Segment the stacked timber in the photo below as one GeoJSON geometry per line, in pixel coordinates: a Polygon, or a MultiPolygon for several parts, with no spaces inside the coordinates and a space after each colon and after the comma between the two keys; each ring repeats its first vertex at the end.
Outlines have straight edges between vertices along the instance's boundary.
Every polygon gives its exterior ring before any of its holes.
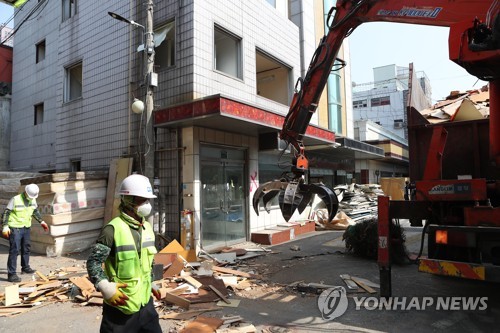
{"type": "Polygon", "coordinates": [[[85,251],[94,243],[99,234],[104,222],[104,214],[106,202],[107,182],[107,172],[75,172],[71,173],[58,173],[22,180],[20,191],[24,190],[24,186],[31,183],[37,184],[41,190],[37,199],[38,208],[44,220],[49,226],[49,233],[45,232],[37,222],[33,222],[31,233],[31,248],[33,252],[44,254],[48,256],[57,256],[68,253],[85,251]]]}

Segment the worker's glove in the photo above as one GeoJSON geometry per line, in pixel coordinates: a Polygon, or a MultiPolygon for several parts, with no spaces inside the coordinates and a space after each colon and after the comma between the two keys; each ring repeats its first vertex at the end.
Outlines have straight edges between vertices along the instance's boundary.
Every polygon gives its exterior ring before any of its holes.
{"type": "Polygon", "coordinates": [[[154,283],[152,283],[152,292],[154,296],[157,300],[161,300],[161,292],[158,286],[154,283]]]}
{"type": "Polygon", "coordinates": [[[2,234],[4,238],[9,238],[9,237],[11,233],[11,231],[8,225],[4,226],[2,230],[2,234]]]}
{"type": "Polygon", "coordinates": [[[97,288],[101,291],[104,299],[110,304],[114,306],[125,305],[127,300],[130,298],[119,289],[127,287],[127,284],[123,283],[119,283],[109,282],[108,280],[104,279],[97,284],[97,288]]]}
{"type": "Polygon", "coordinates": [[[49,227],[46,222],[42,221],[41,224],[41,225],[45,232],[48,232],[49,231],[49,227]]]}

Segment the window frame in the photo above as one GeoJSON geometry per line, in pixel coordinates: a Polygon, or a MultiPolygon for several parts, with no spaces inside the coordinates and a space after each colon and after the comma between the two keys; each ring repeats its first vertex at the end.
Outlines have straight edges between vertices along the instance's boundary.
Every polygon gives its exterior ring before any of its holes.
{"type": "Polygon", "coordinates": [[[359,100],[353,101],[353,108],[360,108],[367,107],[368,105],[368,100],[366,99],[361,99],[363,100],[359,100]]]}
{"type": "Polygon", "coordinates": [[[41,124],[44,122],[44,104],[43,102],[34,105],[34,126],[41,124]]]}
{"type": "Polygon", "coordinates": [[[65,78],[64,101],[65,103],[80,99],[83,97],[83,62],[80,61],[69,66],[65,67],[65,78]],[[72,96],[73,89],[75,86],[71,83],[74,82],[72,73],[75,73],[72,71],[76,69],[81,67],[79,91],[80,90],[79,96],[72,96]]]}
{"type": "Polygon", "coordinates": [[[77,0],[62,0],[62,12],[61,17],[63,22],[73,17],[77,14],[77,0]]]}
{"type": "Polygon", "coordinates": [[[45,39],[39,42],[35,45],[36,49],[36,63],[39,63],[46,59],[46,41],[45,39]]]}
{"type": "Polygon", "coordinates": [[[170,68],[176,66],[176,20],[172,19],[163,24],[161,24],[158,28],[154,29],[154,34],[156,37],[159,31],[166,28],[170,25],[173,27],[167,33],[164,39],[160,43],[159,45],[155,45],[155,66],[159,66],[159,70],[170,68]],[[164,62],[161,61],[159,55],[164,54],[168,56],[170,61],[166,60],[166,64],[164,67],[164,62]],[[173,33],[173,39],[166,38],[173,33]],[[170,46],[170,52],[168,49],[170,46]]]}
{"type": "Polygon", "coordinates": [[[390,96],[380,96],[382,97],[377,97],[371,98],[370,103],[372,107],[383,106],[387,105],[391,105],[390,100],[390,96]]]}
{"type": "Polygon", "coordinates": [[[213,47],[213,56],[212,60],[213,70],[240,80],[243,80],[242,55],[242,38],[234,34],[220,26],[221,25],[214,24],[213,47]],[[232,73],[221,68],[217,63],[218,54],[217,49],[217,45],[218,35],[221,35],[235,42],[236,53],[235,66],[235,72],[237,73],[232,73]]]}

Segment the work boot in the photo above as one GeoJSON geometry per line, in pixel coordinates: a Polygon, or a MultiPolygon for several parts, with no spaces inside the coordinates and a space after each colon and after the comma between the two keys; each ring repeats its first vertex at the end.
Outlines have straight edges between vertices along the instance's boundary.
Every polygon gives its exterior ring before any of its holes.
{"type": "Polygon", "coordinates": [[[9,274],[8,277],[8,281],[11,282],[21,282],[21,280],[19,276],[15,274],[9,274]]]}
{"type": "Polygon", "coordinates": [[[35,269],[34,271],[31,267],[26,267],[28,268],[23,268],[22,271],[22,273],[28,274],[32,274],[35,273],[35,269]]]}

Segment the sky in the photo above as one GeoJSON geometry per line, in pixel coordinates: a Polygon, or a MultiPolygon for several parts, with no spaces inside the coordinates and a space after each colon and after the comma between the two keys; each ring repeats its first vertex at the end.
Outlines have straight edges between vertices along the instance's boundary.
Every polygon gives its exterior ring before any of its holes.
{"type": "MultiPolygon", "coordinates": [[[[432,89],[432,103],[445,98],[453,90],[463,91],[481,87],[487,83],[469,74],[460,66],[449,60],[448,49],[449,28],[406,24],[373,22],[363,24],[354,31],[349,38],[350,50],[350,61],[352,80],[359,84],[373,81],[373,68],[393,64],[404,67],[408,67],[409,63],[413,63],[415,70],[425,72],[430,81],[432,89]]],[[[0,25],[4,24],[13,14],[13,7],[0,2],[0,25]]],[[[7,26],[13,28],[12,20],[7,26]]]]}
{"type": "Polygon", "coordinates": [[[433,104],[449,95],[450,91],[457,90],[463,91],[483,87],[486,83],[469,74],[461,67],[449,59],[448,44],[449,28],[408,24],[379,22],[364,23],[356,28],[349,38],[351,69],[352,80],[358,84],[373,82],[373,68],[393,64],[407,68],[411,62],[416,71],[424,71],[431,83],[433,104]]]}

